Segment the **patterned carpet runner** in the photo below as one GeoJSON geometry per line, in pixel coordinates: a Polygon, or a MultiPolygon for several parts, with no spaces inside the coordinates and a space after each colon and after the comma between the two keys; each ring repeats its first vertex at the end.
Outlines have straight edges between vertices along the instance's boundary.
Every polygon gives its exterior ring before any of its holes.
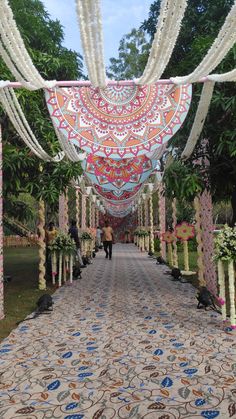
{"type": "Polygon", "coordinates": [[[211,311],[197,310],[196,291],[191,285],[172,282],[170,276],[165,275],[166,267],[159,266],[145,254],[140,254],[134,245],[116,243],[112,260],[105,259],[101,250],[91,266],[83,270],[82,279],[60,289],[54,295],[54,309],[52,313],[20,324],[0,346],[0,419],[18,418],[37,419],[61,418],[66,419],[105,419],[118,418],[155,419],[204,418],[208,419],[236,417],[236,343],[235,334],[222,328],[219,315],[211,311]]]}

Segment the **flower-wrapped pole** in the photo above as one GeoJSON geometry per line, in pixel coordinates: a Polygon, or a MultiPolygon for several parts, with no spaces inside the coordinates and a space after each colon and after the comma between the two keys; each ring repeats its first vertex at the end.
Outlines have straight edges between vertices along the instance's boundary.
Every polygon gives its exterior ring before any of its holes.
{"type": "Polygon", "coordinates": [[[61,287],[62,283],[62,271],[63,255],[61,250],[59,253],[59,267],[58,282],[58,286],[61,287]]]}
{"type": "Polygon", "coordinates": [[[69,281],[71,285],[73,281],[73,256],[74,255],[70,254],[70,272],[69,281]]]}
{"type": "Polygon", "coordinates": [[[173,257],[172,244],[174,240],[174,234],[170,231],[168,231],[161,234],[161,241],[167,243],[168,258],[168,262],[170,266],[173,266],[173,257]]]}
{"type": "Polygon", "coordinates": [[[193,273],[189,271],[189,263],[188,244],[188,239],[193,238],[195,233],[194,226],[186,222],[182,222],[181,224],[177,225],[176,226],[175,233],[176,237],[177,237],[182,240],[183,244],[184,260],[184,264],[185,274],[188,274],[193,273]]]}
{"type": "Polygon", "coordinates": [[[203,245],[202,240],[201,219],[201,206],[199,198],[196,196],[194,199],[195,217],[196,221],[195,228],[196,232],[197,248],[197,258],[198,272],[198,276],[199,286],[206,286],[206,282],[204,276],[205,269],[203,259],[203,245]]]}
{"type": "Polygon", "coordinates": [[[144,245],[145,251],[149,252],[150,244],[150,239],[149,235],[150,234],[146,235],[144,241],[144,245]]]}
{"type": "Polygon", "coordinates": [[[233,329],[236,329],[236,325],[235,294],[235,280],[234,263],[236,259],[236,227],[232,228],[226,225],[223,230],[219,233],[217,238],[215,240],[215,255],[214,259],[218,262],[218,271],[220,291],[220,298],[218,298],[218,302],[222,305],[222,310],[223,320],[227,319],[226,318],[226,313],[223,309],[226,304],[225,297],[226,297],[225,286],[225,278],[224,274],[223,261],[227,261],[228,265],[229,293],[230,322],[233,329]]]}
{"type": "Polygon", "coordinates": [[[52,276],[52,282],[54,286],[55,283],[55,279],[57,272],[57,256],[56,251],[53,251],[51,256],[51,260],[52,276]]]}
{"type": "Polygon", "coordinates": [[[233,260],[230,260],[228,264],[228,272],[229,284],[229,288],[230,308],[230,319],[231,327],[234,329],[236,329],[236,320],[235,301],[235,279],[234,268],[234,264],[233,260]]]}
{"type": "Polygon", "coordinates": [[[86,228],[86,195],[82,194],[81,203],[81,210],[82,214],[81,221],[81,226],[82,230],[86,228]]]}
{"type": "Polygon", "coordinates": [[[184,240],[183,243],[184,260],[184,267],[185,271],[189,272],[189,260],[188,245],[188,241],[186,240],[184,240]]]}
{"type": "Polygon", "coordinates": [[[78,228],[80,228],[80,194],[78,189],[77,187],[75,191],[76,199],[76,223],[78,228]]]}
{"type": "Polygon", "coordinates": [[[40,290],[44,290],[46,289],[45,270],[45,264],[46,258],[45,253],[46,249],[45,238],[45,232],[44,228],[45,224],[45,207],[44,202],[41,198],[39,201],[39,213],[38,211],[39,217],[39,222],[38,226],[39,238],[38,242],[39,248],[39,288],[40,290]]]}
{"type": "MultiPolygon", "coordinates": [[[[176,202],[176,198],[173,198],[172,205],[172,228],[174,232],[175,230],[175,229],[177,222],[177,211],[176,202]]],[[[177,268],[178,268],[178,262],[177,245],[177,240],[176,236],[174,236],[173,245],[173,266],[177,268]]]]}
{"type": "MultiPolygon", "coordinates": [[[[158,192],[159,210],[160,230],[160,236],[161,236],[165,233],[166,225],[166,220],[165,201],[164,188],[163,183],[160,183],[158,187],[158,192]]],[[[166,242],[163,240],[161,240],[161,256],[164,260],[166,257],[166,242]]]]}
{"type": "Polygon", "coordinates": [[[227,317],[226,308],[226,303],[225,284],[225,278],[224,265],[222,261],[223,260],[218,260],[217,264],[218,268],[218,272],[219,288],[219,296],[218,301],[221,306],[222,318],[223,321],[226,321],[227,317]]]}
{"type": "Polygon", "coordinates": [[[151,254],[154,254],[154,239],[153,222],[153,200],[152,195],[150,195],[149,199],[150,209],[149,207],[150,211],[149,210],[150,214],[150,250],[151,254]]]}

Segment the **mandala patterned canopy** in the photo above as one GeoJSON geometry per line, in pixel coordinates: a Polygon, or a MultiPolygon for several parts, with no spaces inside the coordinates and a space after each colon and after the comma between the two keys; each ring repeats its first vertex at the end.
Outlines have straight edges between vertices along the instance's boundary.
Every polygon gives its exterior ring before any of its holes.
{"type": "Polygon", "coordinates": [[[115,204],[111,202],[106,201],[105,203],[105,207],[108,213],[116,217],[124,217],[131,212],[132,206],[130,203],[118,204],[117,203],[115,204]]]}
{"type": "Polygon", "coordinates": [[[142,185],[137,185],[134,189],[130,190],[118,191],[120,190],[111,190],[109,191],[104,189],[100,186],[98,185],[94,185],[94,187],[97,193],[107,200],[116,203],[116,202],[125,201],[128,203],[133,199],[140,189],[142,185]]]}
{"type": "Polygon", "coordinates": [[[114,159],[100,157],[90,154],[82,163],[82,168],[92,184],[100,185],[105,190],[130,190],[134,188],[145,181],[157,167],[158,161],[156,160],[152,160],[143,155],[144,156],[135,157],[131,159],[114,160],[114,159]]]}
{"type": "Polygon", "coordinates": [[[66,139],[90,154],[103,157],[109,157],[114,159],[131,158],[149,153],[161,153],[165,148],[168,140],[175,134],[182,124],[188,112],[191,100],[191,85],[183,85],[177,86],[170,84],[158,84],[139,86],[134,84],[129,86],[109,86],[103,90],[87,87],[54,88],[45,91],[47,105],[54,124],[63,134],[66,139]]]}

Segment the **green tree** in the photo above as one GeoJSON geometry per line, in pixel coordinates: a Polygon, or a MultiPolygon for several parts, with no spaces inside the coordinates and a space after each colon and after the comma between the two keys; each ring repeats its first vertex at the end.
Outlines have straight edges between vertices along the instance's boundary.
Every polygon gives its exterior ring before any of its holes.
{"type": "Polygon", "coordinates": [[[108,77],[116,80],[137,78],[141,76],[147,60],[150,46],[146,40],[145,35],[143,30],[132,29],[130,33],[122,37],[118,50],[119,54],[118,58],[110,58],[110,65],[107,70],[108,77]]]}
{"type": "MultiPolygon", "coordinates": [[[[196,157],[201,155],[201,140],[206,137],[209,141],[209,157],[210,163],[209,172],[213,196],[215,200],[227,199],[231,196],[233,210],[233,224],[236,220],[236,136],[235,132],[236,118],[236,92],[235,83],[218,83],[215,87],[213,98],[207,119],[195,153],[188,162],[188,168],[194,177],[194,167],[193,163],[196,157]]],[[[233,4],[233,0],[189,0],[179,36],[170,61],[163,75],[164,78],[187,74],[193,71],[200,62],[212,44],[233,4]]],[[[170,143],[178,160],[184,147],[189,134],[194,117],[202,86],[195,84],[193,88],[193,99],[191,109],[185,124],[170,143]]],[[[160,1],[155,1],[150,8],[149,18],[142,23],[141,28],[153,38],[160,7],[160,1]]],[[[234,46],[222,62],[214,71],[221,73],[232,70],[235,66],[236,46],[234,46]]]]}
{"type": "MultiPolygon", "coordinates": [[[[29,192],[36,198],[42,197],[50,205],[55,205],[61,192],[65,189],[72,179],[81,173],[81,167],[79,163],[72,163],[66,160],[59,164],[43,162],[33,155],[16,133],[3,110],[0,115],[3,132],[3,144],[4,158],[3,162],[4,176],[4,200],[15,200],[18,194],[25,191],[29,192]]],[[[49,80],[58,79],[84,79],[82,57],[77,52],[69,50],[62,45],[64,36],[62,26],[58,20],[52,20],[41,1],[37,0],[9,0],[18,27],[20,31],[26,47],[37,69],[44,78],[49,80]]],[[[30,126],[39,142],[48,153],[53,154],[57,153],[60,149],[46,106],[43,91],[39,90],[34,92],[19,88],[17,95],[30,126]]],[[[0,59],[0,67],[1,79],[14,79],[4,62],[0,59]]]]}

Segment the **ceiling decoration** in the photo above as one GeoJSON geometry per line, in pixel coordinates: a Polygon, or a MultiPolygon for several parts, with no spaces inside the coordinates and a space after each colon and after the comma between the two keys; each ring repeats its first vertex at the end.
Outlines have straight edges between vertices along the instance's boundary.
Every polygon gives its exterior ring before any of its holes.
{"type": "Polygon", "coordinates": [[[175,86],[170,84],[158,84],[139,86],[134,84],[127,86],[109,86],[103,90],[90,87],[77,87],[48,89],[45,91],[47,104],[53,123],[63,134],[67,139],[88,153],[103,157],[109,157],[115,159],[130,158],[153,152],[158,149],[164,150],[167,142],[177,131],[183,123],[190,106],[192,89],[190,85],[175,86]]]}

